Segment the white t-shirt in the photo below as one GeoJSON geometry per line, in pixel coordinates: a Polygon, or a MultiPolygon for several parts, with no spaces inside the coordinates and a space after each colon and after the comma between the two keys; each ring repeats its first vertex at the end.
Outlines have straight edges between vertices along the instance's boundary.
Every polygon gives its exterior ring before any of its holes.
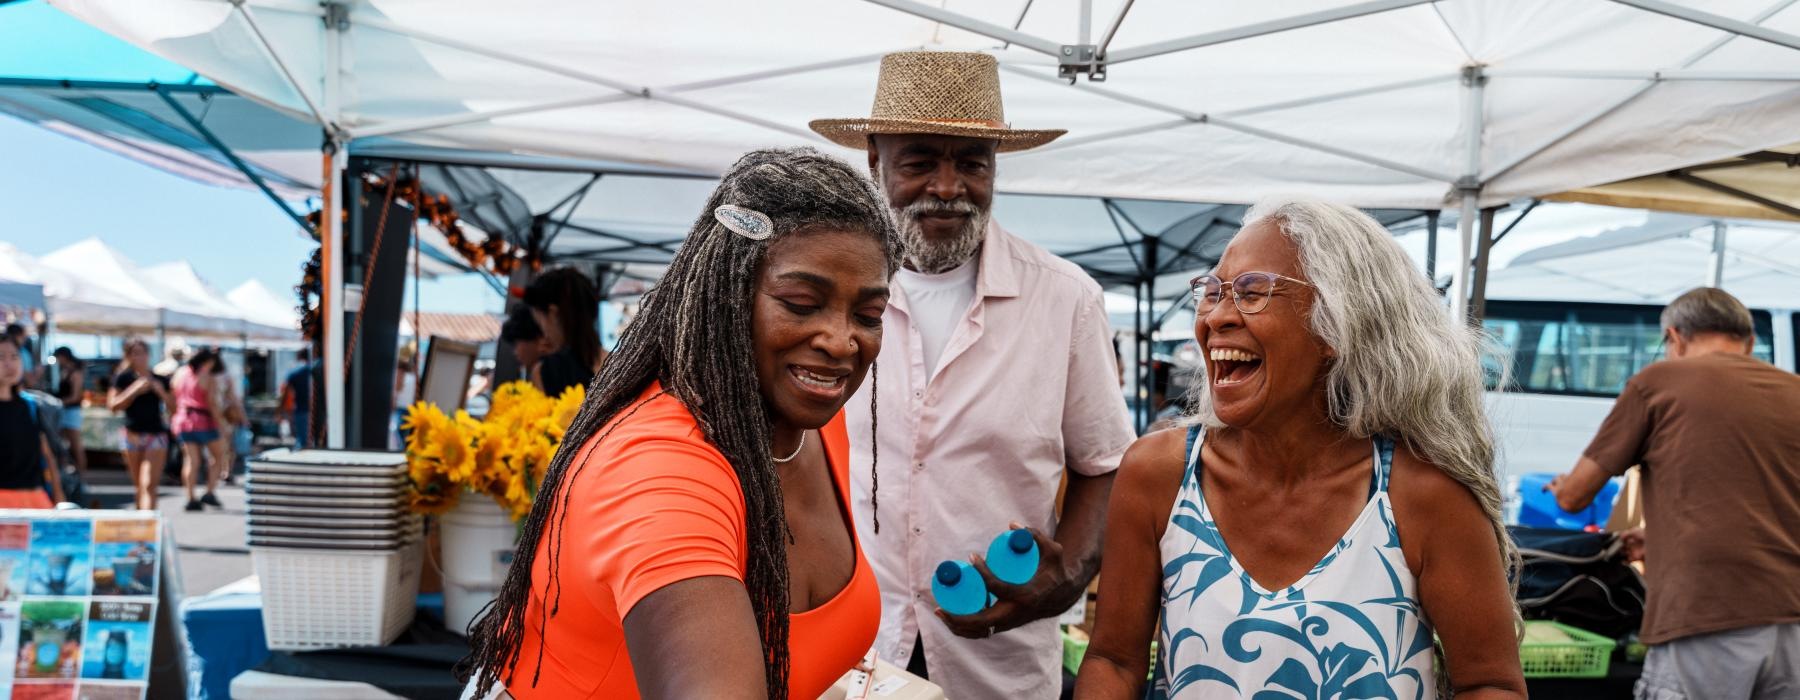
{"type": "Polygon", "coordinates": [[[923,347],[923,358],[928,375],[934,375],[944,350],[955,330],[965,317],[975,295],[979,258],[979,254],[957,268],[940,274],[924,274],[903,268],[897,271],[896,280],[906,296],[912,326],[920,335],[923,347]]]}

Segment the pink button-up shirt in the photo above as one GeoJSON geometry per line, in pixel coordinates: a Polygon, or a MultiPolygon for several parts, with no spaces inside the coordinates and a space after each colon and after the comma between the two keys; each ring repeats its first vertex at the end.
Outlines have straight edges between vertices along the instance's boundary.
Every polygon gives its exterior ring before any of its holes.
{"type": "Polygon", "coordinates": [[[896,289],[884,315],[884,339],[876,371],[847,405],[856,527],[882,590],[882,623],[875,647],[883,658],[904,668],[922,634],[932,681],[944,687],[948,698],[1053,698],[1060,681],[1061,646],[1055,619],[1044,619],[984,640],[957,638],[935,616],[929,578],[941,560],[966,560],[1015,522],[1055,533],[1055,497],[1065,468],[1083,476],[1111,473],[1135,436],[1129,425],[1100,287],[1076,266],[990,224],[980,256],[975,296],[962,322],[953,331],[934,374],[927,376],[919,332],[910,324],[904,289],[896,289]],[[869,391],[878,386],[879,491],[871,478],[871,420],[869,391]],[[879,516],[880,533],[874,533],[872,516],[879,516]]]}

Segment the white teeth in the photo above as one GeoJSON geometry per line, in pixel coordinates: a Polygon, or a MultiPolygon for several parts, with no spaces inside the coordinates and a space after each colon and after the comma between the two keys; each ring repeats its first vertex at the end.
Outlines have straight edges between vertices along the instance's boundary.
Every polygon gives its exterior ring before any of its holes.
{"type": "Polygon", "coordinates": [[[1210,351],[1209,358],[1213,361],[1232,361],[1245,362],[1256,361],[1260,359],[1259,357],[1250,353],[1240,350],[1225,348],[1215,348],[1210,351]]]}
{"type": "Polygon", "coordinates": [[[836,388],[842,384],[844,377],[835,378],[817,374],[802,368],[795,367],[793,374],[801,383],[823,389],[831,389],[836,388]]]}

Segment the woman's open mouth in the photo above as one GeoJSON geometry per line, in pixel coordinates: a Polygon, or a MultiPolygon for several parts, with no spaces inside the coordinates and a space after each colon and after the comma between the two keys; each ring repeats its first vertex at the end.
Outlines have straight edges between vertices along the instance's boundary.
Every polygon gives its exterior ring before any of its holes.
{"type": "Polygon", "coordinates": [[[1241,384],[1254,377],[1261,367],[1262,358],[1246,351],[1230,348],[1212,348],[1207,356],[1211,370],[1213,385],[1219,387],[1241,384]]]}
{"type": "Polygon", "coordinates": [[[835,371],[823,369],[810,369],[790,364],[789,372],[796,385],[805,392],[823,400],[834,400],[842,397],[847,386],[848,371],[835,371]]]}

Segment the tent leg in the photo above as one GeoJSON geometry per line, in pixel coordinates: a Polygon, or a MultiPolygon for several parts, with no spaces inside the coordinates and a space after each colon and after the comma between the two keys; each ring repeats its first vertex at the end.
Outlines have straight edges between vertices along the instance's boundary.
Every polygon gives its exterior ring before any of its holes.
{"type": "Polygon", "coordinates": [[[333,138],[324,151],[324,184],[321,212],[324,232],[321,238],[321,291],[320,316],[322,323],[322,386],[324,398],[325,427],[324,444],[331,449],[343,449],[346,444],[345,390],[346,384],[344,307],[343,234],[343,176],[348,155],[341,144],[333,138]]]}
{"type": "Polygon", "coordinates": [[[1721,287],[1723,270],[1727,249],[1727,225],[1722,221],[1715,221],[1713,225],[1713,235],[1711,256],[1706,285],[1715,288],[1721,287]]]}
{"type": "Polygon", "coordinates": [[[1472,243],[1478,217],[1476,192],[1471,190],[1463,194],[1458,226],[1459,244],[1450,292],[1450,311],[1453,319],[1460,323],[1467,321],[1469,291],[1469,280],[1471,272],[1472,243]]]}
{"type": "Polygon", "coordinates": [[[1134,285],[1134,308],[1133,313],[1134,333],[1132,365],[1132,384],[1133,396],[1136,400],[1136,413],[1135,420],[1137,432],[1141,433],[1147,427],[1146,414],[1144,407],[1145,396],[1143,371],[1145,363],[1144,352],[1145,340],[1145,320],[1143,286],[1141,283],[1134,285]]]}
{"type": "Polygon", "coordinates": [[[1439,217],[1439,212],[1434,210],[1427,214],[1428,227],[1427,250],[1425,258],[1425,269],[1428,279],[1435,288],[1437,282],[1437,276],[1436,272],[1438,251],[1439,217]]]}
{"type": "Polygon", "coordinates": [[[1493,242],[1493,232],[1494,220],[1498,207],[1490,207],[1482,210],[1480,216],[1480,227],[1477,240],[1477,254],[1473,265],[1470,307],[1472,320],[1479,324],[1485,313],[1487,270],[1490,260],[1490,252],[1493,242]]]}

